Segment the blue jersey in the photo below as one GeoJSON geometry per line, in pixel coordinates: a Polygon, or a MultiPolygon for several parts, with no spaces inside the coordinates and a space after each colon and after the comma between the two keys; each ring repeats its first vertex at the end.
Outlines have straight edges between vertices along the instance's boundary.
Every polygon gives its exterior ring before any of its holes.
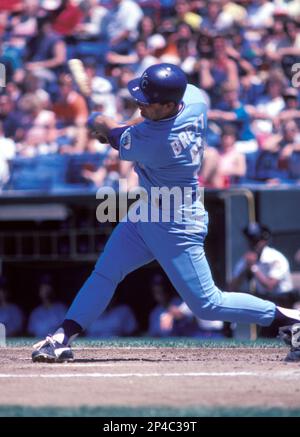
{"type": "Polygon", "coordinates": [[[188,85],[183,98],[183,105],[179,113],[170,118],[157,121],[147,120],[135,126],[128,128],[122,135],[120,139],[120,158],[126,160],[135,162],[135,169],[139,177],[139,184],[147,191],[149,200],[153,200],[154,187],[160,188],[165,187],[170,190],[175,187],[182,192],[182,202],[180,206],[180,215],[185,223],[191,212],[204,215],[204,208],[199,198],[198,181],[198,173],[202,161],[207,121],[207,106],[199,89],[192,85],[188,85]]]}

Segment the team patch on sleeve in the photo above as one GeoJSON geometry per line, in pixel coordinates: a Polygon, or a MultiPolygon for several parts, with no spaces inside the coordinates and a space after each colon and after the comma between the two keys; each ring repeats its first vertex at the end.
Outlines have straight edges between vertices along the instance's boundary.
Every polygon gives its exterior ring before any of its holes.
{"type": "Polygon", "coordinates": [[[131,146],[131,137],[130,128],[123,133],[120,139],[121,148],[122,147],[123,147],[127,150],[129,150],[131,146]]]}

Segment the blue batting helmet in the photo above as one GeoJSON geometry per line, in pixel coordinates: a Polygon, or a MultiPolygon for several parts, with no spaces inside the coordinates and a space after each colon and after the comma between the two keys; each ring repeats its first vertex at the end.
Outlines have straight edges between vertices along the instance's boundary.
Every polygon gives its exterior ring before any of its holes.
{"type": "Polygon", "coordinates": [[[184,94],[187,84],[186,74],[176,65],[167,63],[162,63],[160,64],[156,64],[151,66],[145,70],[141,77],[133,80],[128,83],[128,89],[133,98],[137,101],[145,104],[158,103],[166,103],[171,102],[180,103],[184,94]]]}

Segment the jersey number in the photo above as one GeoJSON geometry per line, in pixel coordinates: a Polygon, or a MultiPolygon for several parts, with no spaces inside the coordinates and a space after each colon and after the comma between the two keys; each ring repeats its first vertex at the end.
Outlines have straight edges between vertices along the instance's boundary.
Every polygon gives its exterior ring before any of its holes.
{"type": "Polygon", "coordinates": [[[186,127],[184,131],[183,131],[178,134],[178,138],[171,143],[175,156],[179,156],[181,152],[189,146],[192,145],[190,149],[190,153],[193,164],[200,164],[202,159],[203,151],[203,142],[204,120],[204,114],[201,112],[200,116],[195,119],[194,123],[186,127]]]}

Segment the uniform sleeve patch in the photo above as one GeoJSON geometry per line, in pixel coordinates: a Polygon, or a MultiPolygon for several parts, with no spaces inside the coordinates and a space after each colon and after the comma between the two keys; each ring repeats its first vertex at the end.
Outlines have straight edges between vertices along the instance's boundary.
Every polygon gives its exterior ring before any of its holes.
{"type": "Polygon", "coordinates": [[[131,136],[130,129],[129,127],[122,135],[120,141],[121,147],[126,148],[124,149],[129,150],[131,147],[131,136]]]}

